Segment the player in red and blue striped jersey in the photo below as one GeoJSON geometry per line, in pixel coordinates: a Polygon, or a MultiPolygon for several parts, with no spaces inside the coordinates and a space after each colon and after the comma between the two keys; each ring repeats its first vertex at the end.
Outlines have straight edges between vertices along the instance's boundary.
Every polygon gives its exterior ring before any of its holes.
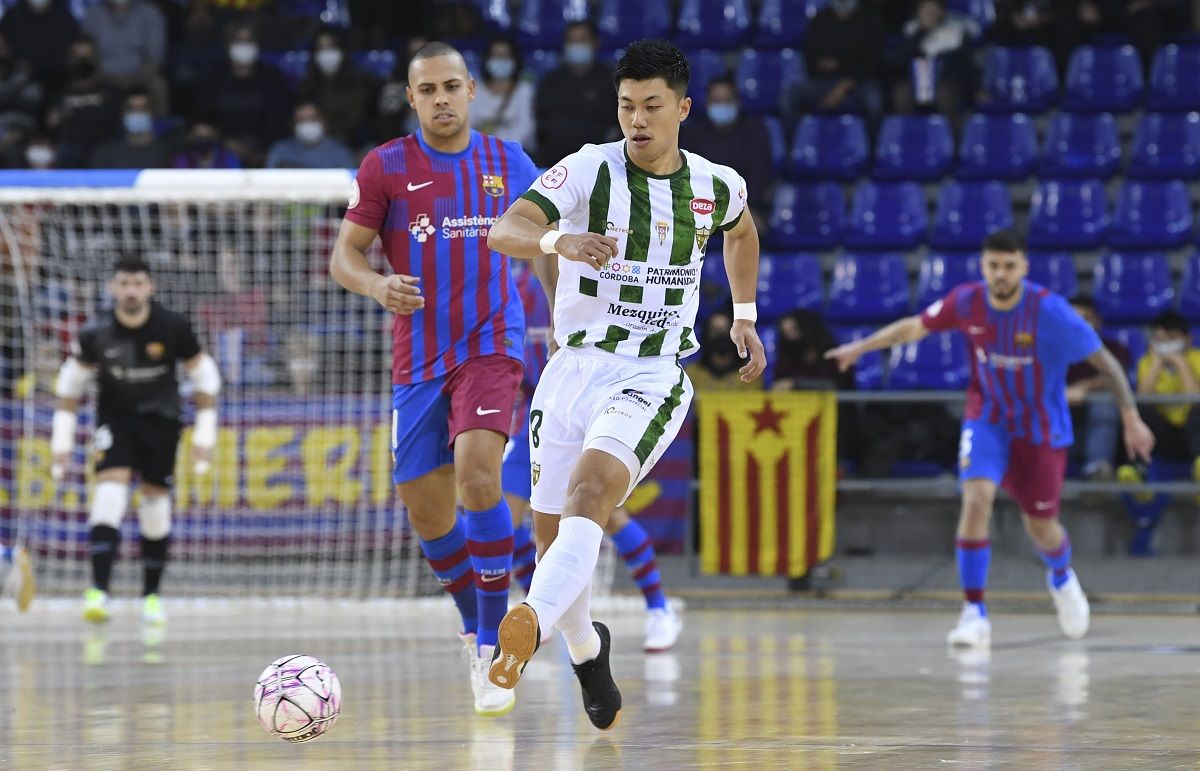
{"type": "Polygon", "coordinates": [[[501,461],[522,376],[524,316],[505,256],[487,248],[488,229],[536,176],[535,165],[519,146],[470,129],[469,104],[474,97],[474,83],[459,52],[444,43],[430,43],[415,54],[408,68],[408,101],[419,117],[420,131],[373,149],[361,164],[331,260],[331,274],[343,287],[374,299],[393,314],[392,419],[393,480],[432,569],[458,606],[463,623],[462,637],[470,649],[476,713],[496,717],[513,709],[512,693],[488,684],[485,670],[497,641],[497,626],[506,611],[513,550],[511,514],[500,490],[501,461]],[[373,269],[364,254],[378,235],[393,273],[384,277],[373,269]],[[462,523],[456,516],[456,501],[466,510],[462,523]]]}
{"type": "Polygon", "coordinates": [[[963,493],[956,548],[965,601],[958,625],[947,637],[951,646],[984,647],[990,645],[991,627],[983,601],[990,556],[988,527],[998,486],[1010,494],[1022,509],[1025,526],[1048,570],[1047,580],[1064,634],[1076,640],[1086,634],[1090,613],[1087,599],[1071,566],[1071,544],[1058,519],[1060,495],[1066,467],[1066,448],[1074,441],[1065,386],[1068,365],[1085,359],[1108,379],[1121,412],[1125,442],[1129,456],[1149,459],[1155,437],[1141,419],[1122,365],[1105,349],[1095,331],[1074,310],[1064,298],[1026,279],[1028,267],[1023,240],[1013,231],[997,231],[984,240],[982,262],[983,281],[963,284],[919,314],[897,321],[865,339],[835,348],[826,354],[844,370],[869,351],[919,341],[930,333],[956,329],[967,337],[972,364],[960,448],[960,477],[963,493]]]}

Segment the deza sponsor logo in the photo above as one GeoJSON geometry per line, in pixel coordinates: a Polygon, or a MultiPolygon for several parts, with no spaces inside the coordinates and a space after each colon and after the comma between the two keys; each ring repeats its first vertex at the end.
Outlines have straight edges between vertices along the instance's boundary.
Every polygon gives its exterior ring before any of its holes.
{"type": "Polygon", "coordinates": [[[712,215],[715,211],[715,201],[705,198],[693,198],[690,203],[690,208],[693,213],[703,216],[708,215],[712,215]]]}

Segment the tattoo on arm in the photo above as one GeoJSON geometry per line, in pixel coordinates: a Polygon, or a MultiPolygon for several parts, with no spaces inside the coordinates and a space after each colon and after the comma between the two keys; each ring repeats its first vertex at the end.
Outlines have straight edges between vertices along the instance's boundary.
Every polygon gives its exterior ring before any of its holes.
{"type": "Polygon", "coordinates": [[[1106,349],[1102,347],[1088,358],[1089,362],[1101,372],[1107,379],[1119,409],[1136,408],[1135,398],[1126,374],[1120,362],[1106,349]]]}

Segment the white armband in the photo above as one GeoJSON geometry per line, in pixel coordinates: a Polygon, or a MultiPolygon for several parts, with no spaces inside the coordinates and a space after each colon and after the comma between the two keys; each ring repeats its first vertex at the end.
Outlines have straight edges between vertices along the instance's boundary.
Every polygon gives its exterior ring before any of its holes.
{"type": "Polygon", "coordinates": [[[78,400],[82,398],[85,388],[94,374],[92,370],[80,364],[76,358],[72,356],[66,359],[59,371],[55,386],[55,395],[60,398],[78,400]]]}
{"type": "Polygon", "coordinates": [[[192,438],[192,445],[204,449],[211,449],[215,446],[217,438],[217,414],[215,408],[209,407],[197,409],[195,417],[192,438]]]}
{"type": "Polygon", "coordinates": [[[208,353],[200,353],[198,363],[187,371],[188,376],[197,392],[212,396],[216,396],[220,392],[221,384],[220,375],[215,362],[208,353]]]}
{"type": "Polygon", "coordinates": [[[555,246],[559,238],[565,234],[558,230],[550,230],[542,236],[539,242],[539,247],[544,254],[557,254],[555,246]]]}
{"type": "Polygon", "coordinates": [[[75,412],[68,410],[58,409],[53,413],[52,424],[52,431],[50,443],[51,452],[54,456],[70,453],[74,446],[77,421],[77,416],[75,412]]]}
{"type": "Polygon", "coordinates": [[[733,316],[734,320],[747,320],[756,323],[758,315],[755,301],[746,303],[733,303],[733,316]]]}

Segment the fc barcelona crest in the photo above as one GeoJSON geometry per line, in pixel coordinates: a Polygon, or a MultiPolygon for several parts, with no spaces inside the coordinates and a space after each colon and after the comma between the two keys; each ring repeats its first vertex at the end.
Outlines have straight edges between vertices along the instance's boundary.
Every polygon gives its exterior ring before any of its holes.
{"type": "Polygon", "coordinates": [[[705,226],[697,226],[695,230],[695,236],[697,249],[703,254],[708,241],[712,233],[712,228],[705,226]]]}
{"type": "Polygon", "coordinates": [[[158,360],[162,358],[165,352],[165,346],[160,342],[151,342],[146,345],[145,351],[148,358],[152,360],[158,360]]]}
{"type": "Polygon", "coordinates": [[[505,193],[505,184],[502,176],[498,175],[488,175],[482,175],[482,187],[485,193],[494,197],[502,197],[505,193]]]}
{"type": "Polygon", "coordinates": [[[532,484],[535,486],[539,483],[540,477],[541,468],[539,463],[533,462],[531,465],[531,474],[532,484]]]}
{"type": "Polygon", "coordinates": [[[1014,338],[1017,346],[1026,347],[1032,346],[1033,340],[1033,335],[1029,332],[1024,331],[1015,333],[1014,338]]]}

